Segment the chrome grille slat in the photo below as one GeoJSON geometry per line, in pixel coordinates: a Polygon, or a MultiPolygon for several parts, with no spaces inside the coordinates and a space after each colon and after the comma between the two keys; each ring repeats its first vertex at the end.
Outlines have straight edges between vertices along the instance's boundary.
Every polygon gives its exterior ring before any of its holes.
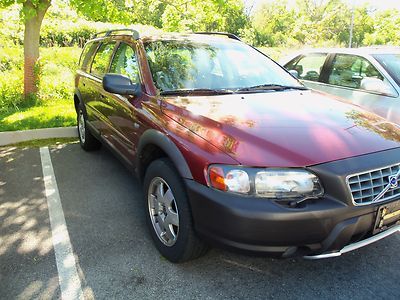
{"type": "MultiPolygon", "coordinates": [[[[400,164],[394,165],[382,168],[351,175],[347,177],[347,185],[351,193],[353,202],[356,205],[366,205],[372,203],[375,198],[382,192],[389,183],[389,176],[392,176],[398,173],[400,169],[400,164]]],[[[398,183],[398,187],[389,190],[385,194],[378,202],[399,198],[400,200],[400,177],[398,183]]]]}

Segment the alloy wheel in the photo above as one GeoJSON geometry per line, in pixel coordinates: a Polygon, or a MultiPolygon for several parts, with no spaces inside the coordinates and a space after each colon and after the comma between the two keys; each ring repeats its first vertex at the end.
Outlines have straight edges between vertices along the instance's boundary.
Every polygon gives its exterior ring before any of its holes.
{"type": "Polygon", "coordinates": [[[148,208],[152,224],[157,236],[163,244],[169,247],[173,246],[177,241],[179,230],[179,216],[176,201],[172,191],[166,181],[159,177],[154,177],[149,185],[148,194],[148,208]]]}

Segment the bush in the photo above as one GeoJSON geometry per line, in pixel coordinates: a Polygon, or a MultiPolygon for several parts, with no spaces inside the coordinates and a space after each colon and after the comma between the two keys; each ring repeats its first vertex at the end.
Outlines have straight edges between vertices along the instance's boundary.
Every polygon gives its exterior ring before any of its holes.
{"type": "Polygon", "coordinates": [[[38,97],[26,100],[22,97],[23,92],[23,52],[21,47],[14,47],[12,48],[4,48],[0,53],[0,112],[16,110],[36,104],[46,105],[50,105],[56,101],[70,100],[72,104],[74,84],[74,76],[81,49],[76,47],[64,48],[41,48],[39,92],[38,97]]]}
{"type": "Polygon", "coordinates": [[[6,111],[20,107],[24,102],[24,100],[22,96],[23,92],[23,71],[17,68],[12,70],[8,70],[0,73],[0,112],[6,111]]]}
{"type": "Polygon", "coordinates": [[[22,48],[13,46],[15,47],[4,48],[0,48],[0,72],[3,72],[15,69],[22,69],[23,65],[23,52],[22,48]]]}

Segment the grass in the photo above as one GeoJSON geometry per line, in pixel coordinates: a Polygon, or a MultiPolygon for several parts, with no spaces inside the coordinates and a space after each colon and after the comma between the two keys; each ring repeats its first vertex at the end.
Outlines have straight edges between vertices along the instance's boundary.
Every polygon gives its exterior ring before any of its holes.
{"type": "Polygon", "coordinates": [[[34,129],[44,128],[63,127],[74,126],[76,123],[76,114],[74,108],[72,99],[62,99],[49,103],[45,103],[41,105],[19,109],[11,110],[1,113],[0,114],[0,131],[10,131],[34,129]]]}
{"type": "Polygon", "coordinates": [[[54,138],[50,139],[44,139],[27,141],[9,145],[1,147],[4,148],[12,147],[23,148],[27,147],[32,148],[38,148],[47,146],[62,145],[67,144],[78,143],[79,142],[77,138],[54,138]]]}
{"type": "Polygon", "coordinates": [[[28,101],[23,99],[22,95],[23,83],[23,54],[22,47],[15,47],[0,48],[0,132],[5,131],[10,131],[59,127],[65,127],[75,125],[76,119],[73,102],[74,80],[74,76],[81,49],[77,47],[65,47],[41,48],[41,56],[40,60],[41,70],[38,96],[33,99],[28,101]]]}

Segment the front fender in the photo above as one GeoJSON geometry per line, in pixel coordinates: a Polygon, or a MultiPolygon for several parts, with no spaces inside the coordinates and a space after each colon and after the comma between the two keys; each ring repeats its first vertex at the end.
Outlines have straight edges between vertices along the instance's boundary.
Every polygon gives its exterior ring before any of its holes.
{"type": "Polygon", "coordinates": [[[157,130],[153,129],[149,129],[143,133],[140,139],[138,144],[136,160],[137,172],[140,179],[140,175],[143,174],[143,167],[141,163],[141,159],[143,154],[143,151],[147,145],[151,144],[156,146],[163,150],[166,153],[173,163],[181,176],[186,179],[193,179],[193,177],[189,167],[184,157],[178,147],[171,140],[168,136],[161,132],[157,130]]]}

